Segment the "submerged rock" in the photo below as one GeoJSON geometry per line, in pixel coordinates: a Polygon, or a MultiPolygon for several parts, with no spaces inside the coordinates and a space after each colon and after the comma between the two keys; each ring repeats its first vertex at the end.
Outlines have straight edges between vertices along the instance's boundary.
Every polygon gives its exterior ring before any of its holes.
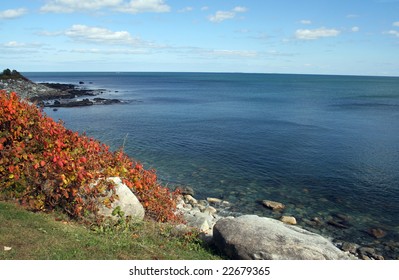
{"type": "Polygon", "coordinates": [[[274,201],[268,200],[263,200],[262,202],[264,206],[265,206],[273,210],[274,211],[281,211],[281,210],[285,209],[285,205],[282,203],[274,201]]]}
{"type": "Polygon", "coordinates": [[[379,228],[373,228],[369,230],[368,233],[375,238],[379,239],[384,237],[388,234],[385,231],[379,228]]]}

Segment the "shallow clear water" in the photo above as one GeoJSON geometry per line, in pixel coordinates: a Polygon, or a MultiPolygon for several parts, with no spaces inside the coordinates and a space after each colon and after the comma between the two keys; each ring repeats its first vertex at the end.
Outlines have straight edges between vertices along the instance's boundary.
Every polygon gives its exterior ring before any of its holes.
{"type": "Polygon", "coordinates": [[[328,235],[363,244],[376,243],[366,232],[371,228],[382,228],[389,234],[378,243],[399,242],[399,78],[375,77],[257,74],[175,73],[26,73],[27,77],[37,82],[48,81],[52,82],[73,83],[84,81],[86,87],[106,89],[103,96],[131,101],[127,104],[78,108],[62,108],[55,112],[46,110],[54,119],[60,118],[73,130],[83,131],[116,148],[124,145],[125,151],[134,158],[143,162],[147,168],[155,168],[160,179],[171,186],[178,185],[188,185],[195,188],[197,198],[218,197],[232,202],[232,211],[277,217],[281,215],[264,208],[259,201],[266,199],[280,201],[288,206],[284,213],[296,216],[302,226],[309,227],[306,221],[316,217],[327,220],[338,214],[348,215],[350,228],[342,230],[327,226],[313,229],[328,235]]]}

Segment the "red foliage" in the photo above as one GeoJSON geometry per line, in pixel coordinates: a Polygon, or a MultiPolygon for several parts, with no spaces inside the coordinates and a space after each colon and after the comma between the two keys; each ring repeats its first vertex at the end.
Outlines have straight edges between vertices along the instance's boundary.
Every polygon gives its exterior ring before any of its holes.
{"type": "Polygon", "coordinates": [[[8,94],[0,90],[0,192],[9,197],[21,199],[22,204],[33,210],[44,211],[59,207],[74,217],[82,217],[86,210],[93,213],[97,211],[94,198],[113,188],[104,179],[108,177],[117,176],[121,177],[123,181],[136,195],[146,210],[146,215],[158,221],[176,221],[180,220],[174,213],[176,209],[175,195],[157,182],[157,176],[153,170],[145,170],[141,164],[132,160],[121,151],[111,152],[109,147],[91,138],[66,129],[61,122],[55,122],[35,106],[20,99],[16,93],[8,94]]]}

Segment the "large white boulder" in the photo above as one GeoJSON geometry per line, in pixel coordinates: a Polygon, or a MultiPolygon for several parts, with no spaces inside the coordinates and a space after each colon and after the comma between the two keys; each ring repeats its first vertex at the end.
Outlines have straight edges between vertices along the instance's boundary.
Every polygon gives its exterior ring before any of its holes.
{"type": "Polygon", "coordinates": [[[105,205],[100,203],[98,214],[102,215],[106,218],[110,218],[112,220],[117,220],[122,217],[118,215],[123,212],[123,218],[129,217],[133,220],[143,220],[145,212],[143,207],[137,198],[131,190],[123,183],[119,177],[110,177],[106,180],[113,182],[115,185],[115,193],[118,198],[112,203],[110,208],[106,207],[105,205]],[[114,209],[120,210],[117,215],[115,212],[114,209]]]}
{"type": "Polygon", "coordinates": [[[245,215],[237,218],[228,218],[220,219],[215,225],[213,229],[213,239],[217,247],[229,257],[235,259],[264,260],[326,260],[349,259],[350,257],[336,247],[327,239],[317,234],[308,231],[296,226],[289,225],[277,220],[253,215],[245,215]]]}

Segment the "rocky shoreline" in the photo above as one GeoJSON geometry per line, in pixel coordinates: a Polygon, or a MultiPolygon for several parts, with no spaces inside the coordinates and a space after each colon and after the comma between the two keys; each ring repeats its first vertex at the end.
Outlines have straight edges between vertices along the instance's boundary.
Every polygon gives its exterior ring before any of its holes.
{"type": "MultiPolygon", "coordinates": [[[[304,245],[291,243],[292,248],[283,254],[279,250],[286,245],[276,246],[271,246],[279,242],[278,235],[273,237],[272,229],[267,227],[279,228],[284,232],[284,236],[289,235],[293,236],[293,240],[302,240],[304,236],[310,235],[314,237],[319,246],[312,249],[309,244],[304,247],[313,252],[318,250],[327,246],[327,251],[332,251],[331,246],[339,249],[341,253],[335,251],[335,254],[324,257],[318,253],[307,255],[311,259],[350,259],[373,260],[384,260],[384,252],[374,246],[365,244],[361,245],[342,240],[325,238],[311,230],[309,231],[297,225],[297,220],[292,216],[284,215],[282,212],[285,206],[279,202],[268,200],[263,201],[263,206],[274,211],[280,211],[281,215],[280,219],[261,217],[232,212],[230,202],[215,198],[208,198],[200,200],[194,198],[194,190],[188,187],[180,187],[179,190],[182,194],[177,205],[178,210],[184,217],[187,222],[187,226],[195,228],[201,231],[203,239],[208,243],[221,249],[224,253],[233,258],[256,259],[263,258],[256,251],[262,251],[260,248],[262,240],[269,240],[267,248],[263,248],[263,252],[265,258],[279,259],[283,258],[288,259],[299,259],[306,258],[306,255],[295,255],[296,250],[302,251],[304,245]],[[222,245],[216,243],[226,243],[225,238],[229,239],[233,233],[225,233],[228,237],[220,237],[220,231],[224,232],[223,228],[228,226],[231,222],[233,224],[237,223],[241,225],[238,230],[234,225],[234,240],[222,245]],[[250,233],[246,232],[246,227],[251,228],[243,219],[251,220],[255,227],[256,224],[267,224],[266,228],[261,227],[255,232],[250,233]],[[236,255],[236,248],[242,248],[242,246],[249,246],[242,255],[236,255]],[[243,245],[242,243],[247,243],[246,239],[256,239],[259,244],[255,246],[252,244],[243,245]],[[226,247],[231,248],[224,252],[226,247]],[[237,237],[242,234],[242,238],[237,237]],[[250,237],[248,234],[255,235],[250,237]],[[249,253],[252,249],[253,253],[249,253]]],[[[325,221],[314,219],[313,223],[317,223],[320,227],[323,224],[335,226],[339,230],[347,226],[347,217],[338,214],[333,220],[325,221]]],[[[377,229],[371,235],[377,239],[381,238],[385,233],[377,229]]]]}
{"type": "MultiPolygon", "coordinates": [[[[117,99],[109,99],[96,97],[105,91],[102,89],[87,89],[81,86],[71,84],[49,83],[35,83],[25,78],[21,79],[0,79],[0,90],[4,90],[7,92],[15,92],[22,98],[38,104],[39,106],[56,108],[63,107],[77,107],[97,105],[107,105],[125,103],[121,100],[117,99]]],[[[80,85],[85,84],[81,80],[80,85]]]]}

